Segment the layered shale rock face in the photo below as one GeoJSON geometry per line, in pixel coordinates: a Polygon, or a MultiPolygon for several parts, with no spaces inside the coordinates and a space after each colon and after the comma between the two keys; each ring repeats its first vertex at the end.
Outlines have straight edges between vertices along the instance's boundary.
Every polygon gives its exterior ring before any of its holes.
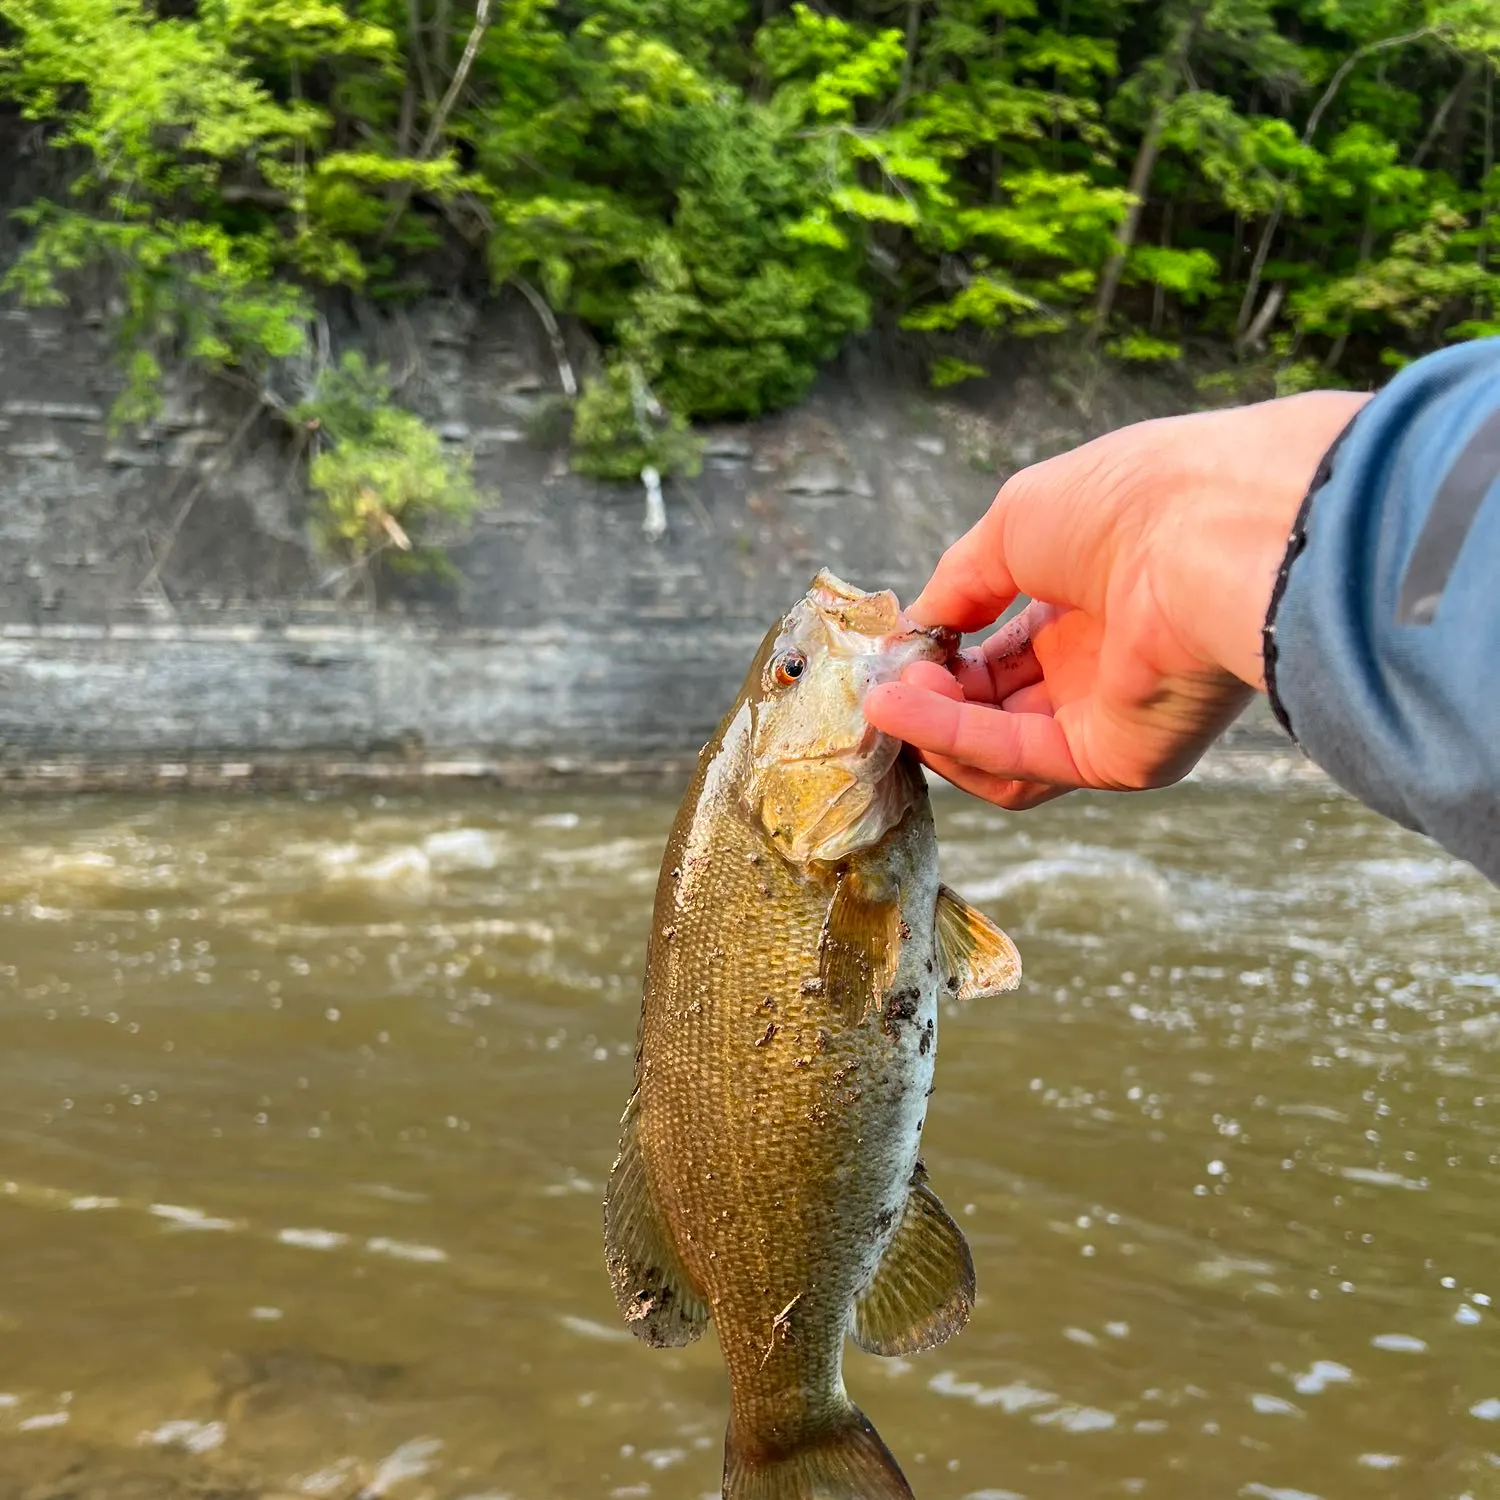
{"type": "Polygon", "coordinates": [[[230,777],[296,762],[310,770],[360,759],[394,770],[658,760],[696,752],[765,628],[824,563],[859,583],[912,593],[946,542],[982,511],[1003,473],[1113,424],[1190,403],[1191,396],[1124,384],[1105,391],[1086,419],[1051,394],[1041,374],[1018,374],[966,404],[942,400],[855,353],[795,412],[705,432],[702,474],[666,484],[667,535],[646,537],[642,489],[583,480],[567,468],[567,412],[548,340],[522,301],[476,307],[455,300],[422,304],[394,320],[362,312],[330,327],[334,350],[359,349],[400,378],[399,396],[470,453],[488,502],[469,531],[448,543],[452,579],[390,578],[371,589],[313,549],[307,497],[288,430],[238,388],[175,374],[152,424],[113,431],[106,418],[118,386],[98,308],[59,312],[0,307],[0,775],[230,777]]]}

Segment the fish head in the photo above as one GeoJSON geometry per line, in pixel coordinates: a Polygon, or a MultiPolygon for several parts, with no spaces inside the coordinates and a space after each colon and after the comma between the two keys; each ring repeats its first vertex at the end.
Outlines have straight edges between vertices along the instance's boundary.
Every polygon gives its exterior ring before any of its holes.
{"type": "Polygon", "coordinates": [[[920,627],[903,614],[892,591],[863,592],[824,570],[818,573],[804,598],[767,635],[743,690],[754,716],[744,802],[781,855],[798,866],[841,860],[880,841],[924,792],[919,771],[901,756],[903,743],[877,730],[864,718],[864,700],[872,686],[897,679],[907,665],[924,660],[946,663],[957,649],[958,635],[945,627],[920,627]]]}

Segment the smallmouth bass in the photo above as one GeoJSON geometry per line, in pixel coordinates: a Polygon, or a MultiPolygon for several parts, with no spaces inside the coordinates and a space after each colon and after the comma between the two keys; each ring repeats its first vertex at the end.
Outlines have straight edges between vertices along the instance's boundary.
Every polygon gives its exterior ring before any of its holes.
{"type": "Polygon", "coordinates": [[[725,1500],[912,1500],[896,1460],[845,1392],[841,1363],[846,1335],[874,1354],[901,1355],[934,1346],[963,1327],[974,1303],[974,1267],[965,1239],[928,1184],[917,1152],[933,1078],[939,997],[998,993],[1019,983],[1019,956],[1008,937],[939,882],[936,839],[925,780],[912,752],[865,723],[863,696],[916,660],[948,661],[958,641],[952,631],[913,626],[890,592],[863,593],[823,570],[790,613],[768,631],[734,705],[703,752],[667,842],[649,939],[635,1078],[605,1204],[606,1260],[618,1304],[630,1329],[654,1346],[686,1345],[714,1320],[731,1387],[723,1482],[725,1500]]]}

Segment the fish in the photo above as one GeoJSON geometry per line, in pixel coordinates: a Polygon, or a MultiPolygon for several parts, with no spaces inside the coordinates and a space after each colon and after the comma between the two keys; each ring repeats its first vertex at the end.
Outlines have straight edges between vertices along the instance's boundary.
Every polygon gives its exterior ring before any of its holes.
{"type": "Polygon", "coordinates": [[[767,632],[736,699],[701,755],[666,844],[648,943],[633,1084],[605,1197],[605,1264],[625,1324],[650,1346],[686,1346],[714,1322],[730,1385],[722,1493],[729,1500],[911,1500],[912,1493],[892,1453],[846,1393],[842,1369],[846,1337],[875,1355],[905,1355],[935,1346],[965,1326],[974,1304],[974,1265],[965,1238],[929,1184],[918,1150],[933,1082],[939,1000],[1001,993],[1019,984],[1020,958],[1010,937],[939,881],[936,834],[924,774],[912,750],[864,721],[864,695],[918,660],[951,661],[957,634],[911,623],[890,591],[864,592],[821,570],[800,602],[767,632]]]}

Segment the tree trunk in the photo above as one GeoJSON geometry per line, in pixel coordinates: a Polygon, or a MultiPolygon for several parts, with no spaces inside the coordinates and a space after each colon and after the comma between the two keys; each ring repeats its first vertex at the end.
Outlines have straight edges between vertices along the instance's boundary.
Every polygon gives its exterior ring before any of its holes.
{"type": "Polygon", "coordinates": [[[447,74],[449,67],[451,21],[450,16],[450,0],[436,0],[436,5],[433,30],[434,42],[434,60],[439,76],[447,74]]]}
{"type": "Polygon", "coordinates": [[[1136,239],[1169,110],[1176,97],[1181,80],[1180,68],[1174,67],[1170,75],[1166,92],[1156,105],[1138,150],[1128,187],[1132,200],[1117,237],[1118,247],[1110,256],[1105,266],[1096,303],[1094,325],[1090,334],[1090,343],[1097,343],[1111,314],[1129,252],[1136,239]]]}
{"type": "MultiPolygon", "coordinates": [[[[1253,314],[1265,265],[1285,206],[1285,180],[1279,183],[1272,210],[1260,235],[1236,322],[1236,349],[1244,348],[1247,331],[1263,320],[1253,314]]],[[[1350,54],[1335,72],[1311,113],[1300,138],[1303,145],[1310,145],[1323,116],[1332,103],[1347,76],[1358,63],[1368,56],[1433,35],[1435,27],[1424,27],[1413,32],[1386,38],[1362,46],[1350,54]]]]}
{"type": "Polygon", "coordinates": [[[1138,233],[1152,176],[1171,108],[1184,82],[1189,58],[1206,5],[1197,5],[1182,22],[1165,61],[1166,72],[1162,92],[1156,103],[1139,147],[1128,186],[1132,201],[1117,237],[1117,247],[1106,263],[1096,302],[1094,323],[1088,341],[1092,347],[1102,337],[1116,298],[1128,255],[1138,233]]]}
{"type": "Polygon", "coordinates": [[[1433,117],[1428,130],[1411,158],[1410,165],[1414,168],[1420,168],[1427,155],[1435,144],[1446,123],[1464,84],[1461,79],[1459,84],[1449,91],[1433,117]]]}
{"type": "MultiPolygon", "coordinates": [[[[415,158],[419,162],[430,160],[441,139],[449,117],[462,94],[479,47],[488,26],[492,0],[478,0],[475,21],[456,69],[443,96],[433,112],[415,158]]],[[[409,180],[399,186],[386,221],[376,244],[377,251],[383,247],[396,227],[413,191],[413,183],[409,180]]]]}
{"type": "Polygon", "coordinates": [[[911,95],[916,61],[920,43],[921,16],[923,0],[908,0],[907,7],[905,48],[897,94],[894,104],[894,116],[897,121],[903,118],[911,95]]]}
{"type": "Polygon", "coordinates": [[[1495,165],[1494,103],[1495,81],[1495,65],[1492,60],[1488,62],[1484,105],[1484,150],[1480,216],[1480,229],[1477,260],[1482,269],[1487,267],[1490,223],[1491,217],[1489,180],[1495,165]]]}
{"type": "Polygon", "coordinates": [[[420,10],[420,0],[408,0],[408,26],[411,55],[417,81],[420,86],[423,101],[429,112],[436,106],[437,94],[428,65],[422,20],[420,10]]]}
{"type": "Polygon", "coordinates": [[[906,115],[906,106],[912,96],[912,76],[916,71],[916,53],[922,44],[922,0],[906,0],[906,54],[901,60],[901,80],[895,91],[895,117],[898,121],[906,115]]]}
{"type": "MultiPolygon", "coordinates": [[[[1050,136],[1051,145],[1050,168],[1055,172],[1059,167],[1061,124],[1059,113],[1054,105],[1051,113],[1050,136]]],[[[1059,22],[1059,33],[1065,41],[1070,35],[1071,9],[1071,0],[1062,0],[1059,22]]],[[[1054,68],[1052,91],[1054,97],[1064,92],[1058,70],[1054,68]]]]}
{"type": "Polygon", "coordinates": [[[1473,105],[1473,95],[1479,81],[1480,60],[1471,56],[1465,63],[1463,73],[1455,90],[1455,103],[1449,114],[1443,147],[1439,159],[1439,167],[1457,179],[1461,174],[1464,144],[1473,105]]]}
{"type": "MultiPolygon", "coordinates": [[[[997,137],[991,148],[989,169],[990,177],[990,202],[998,202],[1000,195],[1000,181],[1003,162],[1003,153],[997,137]]],[[[994,49],[992,61],[998,78],[1002,70],[1004,61],[1006,18],[1003,12],[997,11],[994,20],[994,49]]]]}
{"type": "MultiPolygon", "coordinates": [[[[1165,307],[1165,288],[1159,281],[1154,287],[1150,330],[1153,336],[1159,336],[1163,323],[1165,307]]],[[[1169,200],[1164,207],[1159,242],[1162,249],[1170,249],[1170,244],[1174,204],[1169,200]]]]}
{"type": "MultiPolygon", "coordinates": [[[[1367,193],[1365,207],[1365,214],[1357,256],[1356,271],[1368,262],[1373,251],[1375,231],[1372,208],[1367,193]]],[[[1346,328],[1337,338],[1325,357],[1322,367],[1331,372],[1335,370],[1343,357],[1350,335],[1346,328]]]]}

